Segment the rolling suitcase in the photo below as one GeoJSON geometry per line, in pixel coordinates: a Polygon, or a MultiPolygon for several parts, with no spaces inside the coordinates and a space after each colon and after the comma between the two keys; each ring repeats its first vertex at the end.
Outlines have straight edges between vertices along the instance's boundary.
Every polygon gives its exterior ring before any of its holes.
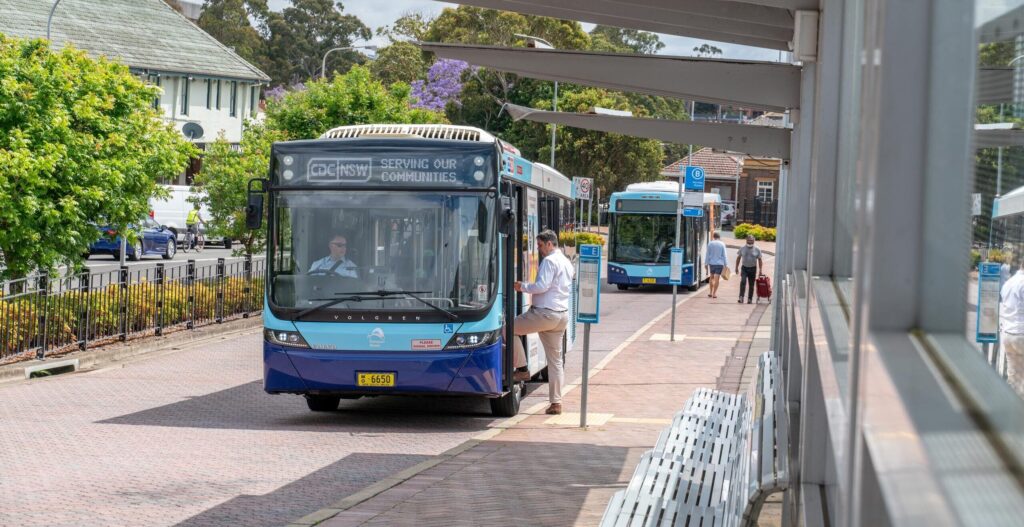
{"type": "Polygon", "coordinates": [[[770,304],[772,292],[770,277],[762,274],[756,280],[756,289],[758,301],[763,298],[767,298],[770,304]]]}

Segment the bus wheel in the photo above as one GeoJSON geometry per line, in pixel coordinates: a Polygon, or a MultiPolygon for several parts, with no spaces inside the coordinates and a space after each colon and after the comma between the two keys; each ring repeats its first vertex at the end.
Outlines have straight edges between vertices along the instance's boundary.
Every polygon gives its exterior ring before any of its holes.
{"type": "Polygon", "coordinates": [[[337,410],[340,400],[340,396],[320,395],[306,395],[305,397],[308,408],[312,411],[317,412],[329,412],[337,410]]]}
{"type": "Polygon", "coordinates": [[[628,290],[629,286],[626,284],[616,284],[619,291],[620,290],[621,291],[628,290]]]}
{"type": "Polygon", "coordinates": [[[699,288],[699,282],[698,284],[694,284],[687,286],[687,290],[691,292],[696,292],[699,288]]]}
{"type": "Polygon", "coordinates": [[[522,395],[522,383],[515,383],[510,391],[504,395],[498,398],[494,398],[490,399],[490,403],[492,414],[497,417],[512,417],[518,414],[520,407],[520,403],[522,395]]]}

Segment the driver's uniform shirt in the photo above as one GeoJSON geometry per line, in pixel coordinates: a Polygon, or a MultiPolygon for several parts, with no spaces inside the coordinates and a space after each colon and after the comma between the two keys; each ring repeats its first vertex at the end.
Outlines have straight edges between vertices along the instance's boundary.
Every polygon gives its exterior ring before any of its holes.
{"type": "MultiPolygon", "coordinates": [[[[356,270],[356,264],[347,258],[343,258],[340,264],[334,269],[334,273],[340,276],[352,278],[358,278],[356,270]]],[[[329,255],[314,262],[309,269],[310,273],[319,270],[328,271],[333,267],[337,261],[332,259],[329,255]]]]}

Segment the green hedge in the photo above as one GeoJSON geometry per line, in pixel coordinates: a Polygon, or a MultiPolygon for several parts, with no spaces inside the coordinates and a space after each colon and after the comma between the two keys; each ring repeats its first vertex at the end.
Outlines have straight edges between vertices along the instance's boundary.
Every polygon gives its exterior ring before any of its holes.
{"type": "Polygon", "coordinates": [[[759,225],[743,223],[736,226],[733,231],[735,238],[740,239],[744,239],[749,235],[753,235],[756,240],[766,241],[770,241],[774,242],[776,239],[776,228],[770,228],[759,225]]]}
{"type": "MultiPolygon", "coordinates": [[[[988,252],[987,262],[994,262],[1011,264],[1013,255],[1011,251],[1005,251],[998,249],[990,249],[988,252]]],[[[976,269],[982,260],[982,256],[980,250],[971,250],[971,268],[976,269]]]]}
{"type": "Polygon", "coordinates": [[[580,245],[591,244],[605,246],[605,238],[599,234],[586,232],[561,232],[559,235],[559,244],[564,247],[575,247],[579,243],[580,245]]]}
{"type": "MultiPolygon", "coordinates": [[[[0,356],[5,356],[41,343],[40,315],[46,308],[47,328],[47,341],[51,343],[71,343],[81,334],[82,315],[88,305],[88,326],[84,328],[90,340],[116,336],[120,333],[120,306],[127,296],[128,332],[133,333],[155,328],[157,286],[153,281],[132,284],[123,292],[117,284],[87,292],[69,291],[49,296],[44,307],[43,297],[32,295],[5,300],[0,294],[0,319],[7,322],[0,326],[0,356]]],[[[224,292],[223,315],[228,316],[261,309],[263,298],[263,277],[255,278],[250,282],[250,293],[245,294],[245,279],[240,277],[227,277],[221,286],[224,292]]],[[[182,282],[170,282],[163,285],[162,327],[173,326],[193,319],[188,311],[188,289],[182,282]]],[[[214,280],[196,281],[192,288],[194,303],[194,316],[196,321],[208,320],[215,316],[217,286],[214,280]]]]}

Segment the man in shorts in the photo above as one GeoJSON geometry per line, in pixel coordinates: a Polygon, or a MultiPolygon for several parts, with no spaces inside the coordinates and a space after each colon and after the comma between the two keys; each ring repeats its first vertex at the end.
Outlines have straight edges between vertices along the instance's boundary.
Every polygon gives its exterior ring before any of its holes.
{"type": "Polygon", "coordinates": [[[717,293],[720,283],[721,275],[724,269],[728,264],[727,249],[725,244],[720,239],[720,235],[717,231],[712,234],[713,239],[708,244],[706,252],[706,256],[705,267],[709,274],[709,290],[708,297],[713,298],[717,298],[717,293]]]}

